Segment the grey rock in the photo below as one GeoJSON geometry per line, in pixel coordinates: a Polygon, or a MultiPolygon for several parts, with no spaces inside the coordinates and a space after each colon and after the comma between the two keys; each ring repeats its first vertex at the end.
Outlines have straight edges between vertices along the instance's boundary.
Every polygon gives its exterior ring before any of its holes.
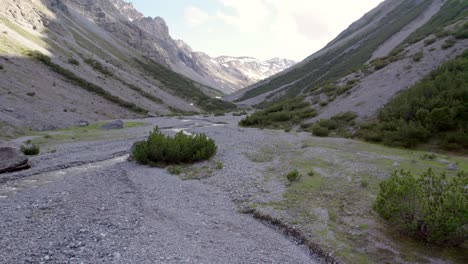
{"type": "Polygon", "coordinates": [[[14,109],[12,108],[8,108],[4,109],[6,112],[14,112],[14,109]]]}
{"type": "Polygon", "coordinates": [[[4,173],[17,171],[26,169],[30,168],[30,164],[28,162],[28,158],[23,154],[19,151],[19,149],[11,147],[0,147],[0,173],[4,173]]]}
{"type": "Polygon", "coordinates": [[[440,159],[437,161],[441,164],[450,164],[450,161],[444,159],[440,159]]]}
{"type": "Polygon", "coordinates": [[[123,129],[124,124],[122,120],[115,120],[117,121],[112,121],[105,124],[101,127],[102,129],[106,130],[119,129],[123,129]]]}
{"type": "Polygon", "coordinates": [[[395,167],[397,167],[401,165],[399,162],[394,162],[393,165],[395,167]]]}
{"type": "Polygon", "coordinates": [[[57,127],[53,125],[49,125],[51,124],[47,125],[43,125],[41,129],[41,131],[53,131],[57,129],[57,127]]]}
{"type": "Polygon", "coordinates": [[[84,120],[80,120],[79,122],[79,126],[82,127],[86,127],[90,125],[90,123],[88,121],[84,120]]]}
{"type": "Polygon", "coordinates": [[[448,170],[458,170],[458,166],[456,164],[452,163],[453,164],[449,164],[447,167],[448,170]]]}

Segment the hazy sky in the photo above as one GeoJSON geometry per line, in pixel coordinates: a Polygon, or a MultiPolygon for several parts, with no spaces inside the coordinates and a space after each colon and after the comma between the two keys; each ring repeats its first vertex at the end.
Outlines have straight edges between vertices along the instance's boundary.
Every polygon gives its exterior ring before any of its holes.
{"type": "Polygon", "coordinates": [[[383,0],[223,0],[200,0],[196,1],[184,0],[130,0],[135,6],[139,10],[147,16],[161,16],[167,21],[172,38],[185,40],[195,51],[202,51],[212,56],[228,55],[237,56],[252,56],[262,59],[269,59],[275,57],[289,58],[299,61],[310,55],[324,46],[352,23],[383,1],[383,0]]]}

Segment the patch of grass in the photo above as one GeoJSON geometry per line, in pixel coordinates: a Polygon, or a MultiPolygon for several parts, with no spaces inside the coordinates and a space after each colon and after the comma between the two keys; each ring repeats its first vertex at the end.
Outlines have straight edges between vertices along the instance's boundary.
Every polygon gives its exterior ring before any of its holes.
{"type": "Polygon", "coordinates": [[[239,112],[235,112],[234,111],[233,116],[241,116],[248,115],[248,112],[245,110],[243,110],[239,112]]]}
{"type": "Polygon", "coordinates": [[[293,183],[294,182],[299,181],[299,180],[301,177],[301,175],[297,169],[294,170],[289,172],[286,176],[287,179],[289,183],[293,183]]]}
{"type": "Polygon", "coordinates": [[[424,43],[425,46],[429,46],[433,44],[437,41],[437,38],[429,38],[425,40],[424,43]]]}
{"type": "Polygon", "coordinates": [[[180,166],[174,165],[170,165],[172,166],[168,166],[167,169],[168,172],[173,175],[180,175],[182,172],[182,168],[180,166]]]}
{"type": "Polygon", "coordinates": [[[21,152],[26,155],[31,156],[35,156],[40,154],[40,147],[38,145],[32,144],[28,144],[26,145],[22,145],[20,148],[21,152]]]}
{"type": "Polygon", "coordinates": [[[155,128],[153,132],[149,136],[147,140],[136,144],[132,152],[135,160],[142,164],[151,166],[162,167],[174,164],[184,164],[193,163],[209,159],[216,154],[217,148],[215,142],[204,134],[190,135],[185,135],[182,130],[173,137],[167,136],[161,133],[159,129],[155,128]]]}
{"type": "Polygon", "coordinates": [[[74,84],[88,91],[96,94],[111,102],[116,104],[127,109],[136,113],[142,114],[146,114],[148,111],[140,107],[133,103],[124,100],[112,94],[101,87],[95,84],[89,82],[79,77],[72,72],[64,68],[57,64],[53,63],[51,59],[47,56],[37,51],[33,51],[28,54],[34,58],[48,66],[52,70],[57,73],[65,77],[74,84]]]}
{"type": "Polygon", "coordinates": [[[218,170],[222,170],[224,168],[224,164],[221,162],[216,162],[215,165],[215,169],[218,170]]]}
{"type": "Polygon", "coordinates": [[[258,111],[243,119],[239,122],[239,126],[248,127],[270,128],[277,129],[284,129],[289,128],[294,125],[299,124],[302,120],[316,116],[316,111],[308,103],[303,101],[305,99],[301,97],[298,98],[290,99],[280,103],[271,106],[265,109],[258,111]]]}

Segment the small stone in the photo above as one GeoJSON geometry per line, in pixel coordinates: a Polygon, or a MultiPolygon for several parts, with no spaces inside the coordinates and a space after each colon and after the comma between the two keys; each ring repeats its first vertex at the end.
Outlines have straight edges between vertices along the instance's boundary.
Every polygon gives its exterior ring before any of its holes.
{"type": "Polygon", "coordinates": [[[443,159],[439,159],[438,162],[441,164],[449,164],[451,163],[447,160],[443,159]]]}
{"type": "Polygon", "coordinates": [[[123,121],[119,120],[114,121],[110,122],[109,122],[105,124],[100,128],[106,130],[117,129],[121,129],[125,126],[124,125],[123,121]]]}
{"type": "Polygon", "coordinates": [[[447,167],[448,170],[458,170],[458,166],[456,164],[452,163],[453,164],[449,164],[447,167]]]}
{"type": "Polygon", "coordinates": [[[114,252],[113,254],[113,258],[117,260],[121,258],[121,254],[118,252],[114,252]]]}
{"type": "Polygon", "coordinates": [[[395,167],[397,167],[401,165],[399,162],[394,162],[393,165],[395,167]]]}
{"type": "Polygon", "coordinates": [[[6,112],[14,112],[14,109],[12,108],[8,108],[4,109],[6,112]]]}

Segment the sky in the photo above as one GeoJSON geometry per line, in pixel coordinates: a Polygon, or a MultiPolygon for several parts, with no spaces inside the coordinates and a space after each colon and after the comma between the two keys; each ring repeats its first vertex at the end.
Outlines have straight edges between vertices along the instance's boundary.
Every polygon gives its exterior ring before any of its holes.
{"type": "Polygon", "coordinates": [[[174,39],[182,39],[196,51],[202,51],[213,57],[224,55],[235,56],[250,56],[262,59],[270,59],[276,57],[291,59],[300,61],[322,48],[352,23],[383,1],[383,0],[223,0],[129,0],[141,12],[147,16],[164,18],[174,39]]]}

